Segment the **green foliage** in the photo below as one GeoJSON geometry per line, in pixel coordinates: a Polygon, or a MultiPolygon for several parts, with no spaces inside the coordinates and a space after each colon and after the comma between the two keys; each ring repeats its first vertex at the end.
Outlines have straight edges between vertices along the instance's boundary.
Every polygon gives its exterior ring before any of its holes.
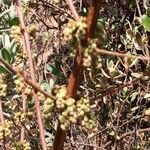
{"type": "Polygon", "coordinates": [[[150,17],[149,16],[145,14],[146,15],[142,15],[140,19],[141,24],[146,30],[150,32],[150,17]]]}
{"type": "MultiPolygon", "coordinates": [[[[61,129],[70,131],[65,144],[66,147],[71,145],[75,149],[86,149],[86,146],[80,146],[76,143],[82,143],[87,145],[95,141],[99,143],[95,143],[96,147],[101,142],[103,147],[105,143],[111,143],[110,149],[116,145],[116,149],[122,149],[122,141],[124,142],[125,148],[136,149],[148,148],[148,139],[147,132],[138,133],[141,128],[148,127],[150,119],[150,109],[149,76],[150,66],[149,62],[141,58],[149,58],[150,7],[147,1],[139,1],[139,9],[135,0],[129,1],[118,1],[104,0],[101,9],[93,37],[84,43],[87,28],[86,17],[90,6],[88,1],[84,1],[82,5],[78,1],[74,1],[77,10],[80,10],[82,15],[78,21],[73,19],[65,1],[54,1],[50,2],[22,0],[22,8],[24,15],[24,19],[29,35],[34,65],[36,72],[37,86],[57,99],[54,100],[44,95],[40,92],[36,91],[43,117],[44,127],[46,127],[45,136],[47,145],[51,148],[56,133],[58,121],[61,125],[61,129]],[[88,45],[82,49],[83,54],[81,71],[83,71],[80,84],[76,98],[70,98],[66,96],[67,91],[66,87],[70,73],[74,68],[74,64],[79,65],[75,60],[78,50],[82,44],[88,45]],[[132,134],[123,138],[121,137],[128,131],[134,131],[136,129],[138,134],[132,134]],[[98,49],[107,49],[107,54],[114,51],[113,55],[103,55],[98,49]],[[115,53],[126,54],[123,58],[119,56],[115,53]],[[138,16],[138,10],[142,15],[138,16]],[[130,137],[134,140],[130,142],[130,137]],[[70,141],[70,145],[66,142],[70,141]]],[[[34,88],[25,82],[24,77],[31,81],[30,66],[27,53],[23,49],[23,42],[19,25],[19,20],[12,0],[0,0],[0,57],[17,70],[24,72],[24,76],[19,73],[15,76],[0,62],[0,101],[2,101],[2,108],[5,120],[4,124],[0,123],[0,146],[6,142],[11,149],[34,149],[40,148],[39,133],[35,111],[35,104],[33,96],[34,88]],[[27,131],[24,141],[20,141],[20,131],[23,127],[27,131]],[[4,135],[6,140],[2,142],[4,135]],[[23,106],[25,96],[25,106],[23,106]]]]}
{"type": "Polygon", "coordinates": [[[8,74],[9,71],[4,67],[5,66],[0,65],[0,74],[6,74],[4,75],[8,74]]]}

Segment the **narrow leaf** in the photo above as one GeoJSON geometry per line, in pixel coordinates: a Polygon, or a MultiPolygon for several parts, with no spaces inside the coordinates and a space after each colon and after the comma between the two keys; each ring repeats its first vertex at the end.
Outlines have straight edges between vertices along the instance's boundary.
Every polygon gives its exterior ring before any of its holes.
{"type": "Polygon", "coordinates": [[[9,72],[4,66],[0,65],[0,74],[4,74],[5,75],[9,73],[9,72]]]}
{"type": "Polygon", "coordinates": [[[8,51],[4,48],[1,50],[2,58],[8,62],[12,61],[11,60],[11,57],[8,51]]]}

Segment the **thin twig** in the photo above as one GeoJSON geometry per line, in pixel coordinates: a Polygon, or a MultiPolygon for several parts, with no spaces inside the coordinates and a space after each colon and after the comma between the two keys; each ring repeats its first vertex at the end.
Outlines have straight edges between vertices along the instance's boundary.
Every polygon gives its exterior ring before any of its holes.
{"type": "Polygon", "coordinates": [[[102,148],[93,144],[89,144],[81,143],[75,143],[75,145],[82,145],[86,147],[92,147],[96,149],[97,150],[102,150],[102,148]]]}
{"type": "MultiPolygon", "coordinates": [[[[2,105],[1,96],[0,98],[0,121],[3,126],[5,121],[4,120],[3,112],[2,105]]],[[[7,150],[6,146],[6,142],[5,135],[3,137],[3,146],[4,150],[7,150]]]]}
{"type": "Polygon", "coordinates": [[[115,87],[107,89],[106,90],[106,91],[101,94],[101,95],[96,97],[90,100],[102,101],[101,100],[102,98],[108,96],[109,95],[113,95],[117,93],[117,92],[121,90],[125,87],[129,86],[133,84],[135,84],[141,79],[136,79],[131,81],[130,81],[119,86],[120,87],[113,88],[115,87]]]}
{"type": "Polygon", "coordinates": [[[36,84],[29,80],[24,77],[23,73],[18,71],[15,69],[3,59],[1,58],[0,57],[0,62],[11,72],[14,74],[21,74],[24,79],[25,82],[37,91],[38,91],[44,95],[45,96],[50,98],[54,100],[56,100],[56,97],[55,97],[49,93],[45,91],[40,88],[40,85],[36,84]]]}
{"type": "MultiPolygon", "coordinates": [[[[32,55],[30,47],[29,36],[27,32],[23,17],[23,14],[21,8],[21,4],[20,0],[14,0],[14,3],[16,8],[20,23],[21,33],[23,37],[23,44],[26,49],[26,50],[28,57],[29,63],[29,67],[31,75],[32,82],[35,84],[37,83],[34,69],[34,65],[32,59],[32,55]]],[[[37,116],[37,121],[39,128],[40,133],[40,137],[41,145],[43,150],[47,150],[47,146],[46,144],[44,132],[44,128],[41,110],[40,109],[40,103],[37,95],[37,91],[34,91],[33,97],[35,101],[36,112],[37,116]]]]}
{"type": "Polygon", "coordinates": [[[118,52],[114,52],[103,49],[98,49],[97,47],[96,52],[97,52],[101,53],[105,55],[109,55],[113,56],[120,57],[132,58],[141,60],[150,61],[150,57],[138,56],[127,54],[120,53],[118,52]]]}
{"type": "MultiPolygon", "coordinates": [[[[26,111],[26,101],[27,97],[23,94],[22,95],[22,109],[24,114],[26,111]]],[[[21,125],[21,129],[20,140],[23,141],[25,137],[25,127],[21,125]]]]}
{"type": "MultiPolygon", "coordinates": [[[[135,133],[135,129],[134,131],[127,132],[121,135],[119,140],[121,140],[125,137],[135,133]]],[[[144,129],[139,129],[138,128],[137,133],[144,132],[150,132],[150,128],[146,128],[144,129]]],[[[111,141],[108,142],[102,147],[105,148],[111,144],[113,142],[111,141]]]]}
{"type": "Polygon", "coordinates": [[[73,4],[73,1],[71,0],[66,0],[67,4],[69,5],[70,9],[74,16],[77,21],[79,19],[79,15],[76,10],[73,4]]]}
{"type": "Polygon", "coordinates": [[[54,26],[54,27],[48,25],[37,13],[28,8],[29,7],[24,6],[26,9],[32,13],[44,24],[48,30],[51,29],[56,29],[58,28],[54,26]]]}
{"type": "MultiPolygon", "coordinates": [[[[46,4],[47,7],[53,8],[59,10],[59,11],[64,13],[68,15],[70,18],[74,19],[74,17],[66,11],[65,10],[58,7],[46,1],[42,0],[41,1],[41,2],[46,4]]],[[[32,6],[32,5],[31,4],[31,6],[32,6]]]]}
{"type": "Polygon", "coordinates": [[[1,96],[0,98],[0,120],[1,124],[4,124],[4,119],[2,106],[1,96]]]}
{"type": "Polygon", "coordinates": [[[138,11],[140,18],[142,16],[139,4],[139,0],[136,0],[136,4],[138,9],[138,11]]]}

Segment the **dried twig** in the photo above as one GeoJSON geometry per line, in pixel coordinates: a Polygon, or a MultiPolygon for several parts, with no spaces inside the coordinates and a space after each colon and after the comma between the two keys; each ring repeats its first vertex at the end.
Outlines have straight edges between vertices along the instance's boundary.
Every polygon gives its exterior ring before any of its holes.
{"type": "MultiPolygon", "coordinates": [[[[40,1],[44,4],[42,5],[46,4],[46,7],[53,8],[59,11],[60,12],[61,12],[68,15],[70,18],[74,19],[74,17],[66,11],[65,10],[58,7],[44,0],[42,0],[40,1]]],[[[31,2],[30,1],[30,3],[31,3],[31,2]]],[[[32,3],[33,3],[33,2],[32,1],[32,3]]],[[[32,4],[31,5],[32,7],[32,4]]]]}
{"type": "MultiPolygon", "coordinates": [[[[113,141],[111,141],[107,142],[104,146],[100,147],[99,147],[95,145],[88,144],[80,143],[75,143],[78,145],[82,145],[90,147],[96,147],[94,148],[102,150],[106,149],[106,147],[110,145],[112,142],[113,141]]],[[[118,141],[123,139],[125,137],[135,133],[135,131],[129,131],[131,132],[127,132],[121,135],[119,140],[118,141]]],[[[144,129],[138,129],[137,131],[138,133],[143,132],[150,132],[150,128],[146,128],[144,129]]]]}
{"type": "MultiPolygon", "coordinates": [[[[129,131],[131,132],[127,132],[121,135],[119,140],[121,140],[125,137],[135,133],[135,131],[129,131]]],[[[144,129],[139,129],[138,128],[137,133],[144,132],[150,132],[150,128],[146,128],[144,129]]],[[[102,148],[104,149],[112,143],[112,141],[110,141],[106,143],[102,148]]]]}

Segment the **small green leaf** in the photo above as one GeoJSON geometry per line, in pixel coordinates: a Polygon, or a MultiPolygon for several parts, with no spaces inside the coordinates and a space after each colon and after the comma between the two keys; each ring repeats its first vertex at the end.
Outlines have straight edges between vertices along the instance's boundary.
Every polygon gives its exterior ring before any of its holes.
{"type": "Polygon", "coordinates": [[[4,66],[0,65],[0,74],[4,74],[5,75],[9,73],[9,72],[4,66]]]}
{"type": "Polygon", "coordinates": [[[1,51],[2,58],[8,62],[11,62],[11,57],[8,51],[7,51],[4,47],[1,51]]]}
{"type": "Polygon", "coordinates": [[[15,17],[9,21],[9,24],[10,26],[19,25],[19,21],[18,17],[15,17]]]}
{"type": "Polygon", "coordinates": [[[150,32],[150,17],[147,15],[142,15],[140,19],[141,24],[146,30],[150,32]]]}
{"type": "Polygon", "coordinates": [[[146,13],[150,18],[150,7],[148,7],[146,11],[146,13]]]}
{"type": "Polygon", "coordinates": [[[52,73],[53,69],[53,67],[51,65],[47,64],[46,69],[50,72],[52,73]]]}
{"type": "Polygon", "coordinates": [[[43,86],[44,84],[45,89],[49,92],[51,92],[52,87],[50,86],[51,85],[46,82],[42,83],[43,86]]]}
{"type": "Polygon", "coordinates": [[[131,62],[129,66],[130,68],[138,63],[138,58],[133,59],[135,58],[131,58],[131,62]]]}
{"type": "Polygon", "coordinates": [[[46,69],[53,74],[58,76],[60,74],[60,70],[55,66],[57,65],[53,66],[55,65],[47,65],[46,69]]]}

